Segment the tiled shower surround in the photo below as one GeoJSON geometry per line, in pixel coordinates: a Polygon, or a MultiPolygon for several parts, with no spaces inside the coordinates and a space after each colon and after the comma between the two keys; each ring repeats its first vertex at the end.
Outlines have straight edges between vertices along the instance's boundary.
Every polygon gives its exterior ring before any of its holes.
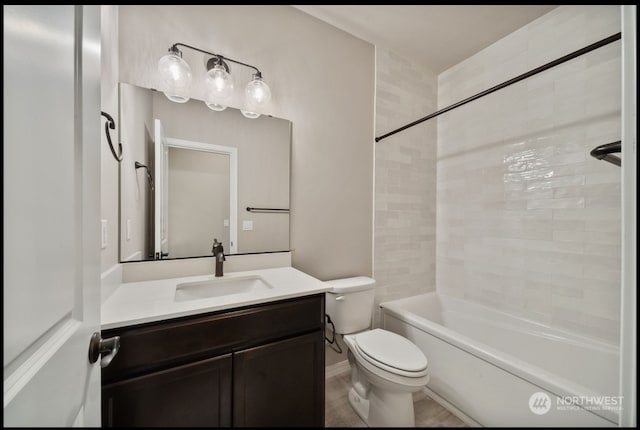
{"type": "MultiPolygon", "coordinates": [[[[593,158],[588,154],[595,146],[620,140],[621,66],[621,45],[618,41],[440,116],[437,127],[437,208],[436,283],[438,291],[464,298],[560,328],[617,343],[619,332],[621,244],[620,167],[593,158]]],[[[442,108],[620,31],[620,6],[561,6],[438,76],[438,107],[442,108]]]]}
{"type": "MultiPolygon", "coordinates": [[[[383,301],[415,295],[435,290],[436,152],[436,121],[431,121],[375,143],[375,190],[374,275],[376,286],[374,325],[379,326],[378,304],[383,301]]],[[[425,67],[376,45],[376,137],[381,135],[434,111],[436,107],[437,76],[425,67]]]]}

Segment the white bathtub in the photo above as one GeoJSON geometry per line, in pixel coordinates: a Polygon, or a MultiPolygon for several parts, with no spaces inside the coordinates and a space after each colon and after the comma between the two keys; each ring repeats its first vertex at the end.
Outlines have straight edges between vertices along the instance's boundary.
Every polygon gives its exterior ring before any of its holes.
{"type": "Polygon", "coordinates": [[[420,347],[427,357],[431,378],[426,390],[434,398],[469,423],[485,426],[615,426],[618,421],[619,397],[618,383],[619,349],[615,346],[596,340],[571,334],[479,305],[435,292],[387,302],[381,304],[384,328],[407,337],[420,347]],[[529,405],[532,396],[538,400],[535,414],[529,405]],[[545,397],[538,392],[545,392],[550,400],[545,404],[545,397]]]}

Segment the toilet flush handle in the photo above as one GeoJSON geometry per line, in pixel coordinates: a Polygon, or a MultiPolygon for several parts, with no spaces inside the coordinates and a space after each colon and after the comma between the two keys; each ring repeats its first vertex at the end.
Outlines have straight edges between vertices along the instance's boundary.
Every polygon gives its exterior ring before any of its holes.
{"type": "Polygon", "coordinates": [[[344,300],[344,296],[342,295],[340,296],[338,296],[334,299],[337,301],[342,301],[344,300]]]}

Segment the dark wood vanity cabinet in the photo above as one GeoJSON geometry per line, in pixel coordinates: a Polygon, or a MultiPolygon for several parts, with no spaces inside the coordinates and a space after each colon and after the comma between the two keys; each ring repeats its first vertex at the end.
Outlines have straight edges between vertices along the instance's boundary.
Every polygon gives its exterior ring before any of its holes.
{"type": "Polygon", "coordinates": [[[102,337],[121,336],[121,348],[109,366],[102,369],[102,427],[138,426],[181,427],[206,426],[210,427],[273,426],[324,426],[324,293],[315,295],[223,311],[107,330],[103,330],[102,337]]]}

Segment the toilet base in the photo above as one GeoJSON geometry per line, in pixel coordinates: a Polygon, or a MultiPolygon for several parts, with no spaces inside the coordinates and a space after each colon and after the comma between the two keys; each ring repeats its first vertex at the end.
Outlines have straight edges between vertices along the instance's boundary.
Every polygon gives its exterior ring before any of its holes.
{"type": "Polygon", "coordinates": [[[360,418],[368,425],[369,405],[369,400],[364,398],[359,395],[353,387],[349,390],[348,396],[349,402],[352,407],[360,418]]]}
{"type": "Polygon", "coordinates": [[[352,407],[360,418],[370,427],[415,427],[415,418],[413,404],[413,397],[411,392],[390,392],[373,388],[369,392],[369,399],[363,397],[352,387],[348,394],[349,402],[352,407]]]}

